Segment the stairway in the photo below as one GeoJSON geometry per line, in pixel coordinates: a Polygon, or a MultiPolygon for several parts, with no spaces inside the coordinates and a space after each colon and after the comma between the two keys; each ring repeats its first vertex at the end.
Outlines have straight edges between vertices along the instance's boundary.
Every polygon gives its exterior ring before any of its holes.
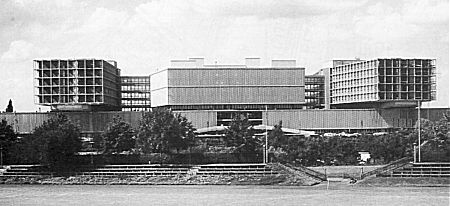
{"type": "Polygon", "coordinates": [[[0,177],[16,177],[39,176],[103,176],[107,177],[122,176],[200,176],[202,177],[209,176],[271,176],[285,174],[294,174],[302,176],[311,176],[317,179],[322,179],[324,178],[319,178],[307,171],[302,170],[298,168],[292,168],[278,164],[219,164],[197,165],[147,165],[108,165],[86,166],[80,166],[73,168],[69,171],[61,172],[57,173],[53,172],[49,172],[48,168],[38,165],[12,165],[7,168],[0,177]]]}
{"type": "Polygon", "coordinates": [[[279,172],[275,171],[270,167],[269,167],[265,164],[211,164],[207,165],[199,165],[197,170],[196,175],[203,176],[226,175],[247,175],[258,176],[273,175],[277,175],[278,173],[279,172]]]}
{"type": "Polygon", "coordinates": [[[7,166],[3,173],[0,176],[11,177],[21,177],[40,176],[48,176],[52,175],[51,173],[44,171],[42,166],[38,165],[10,165],[12,166],[7,166]]]}
{"type": "Polygon", "coordinates": [[[427,163],[415,163],[409,164],[401,168],[398,168],[389,173],[378,174],[377,176],[386,177],[450,177],[450,163],[448,162],[431,162],[427,163]]]}
{"type": "MultiPolygon", "coordinates": [[[[186,175],[190,167],[191,166],[179,165],[104,165],[95,167],[89,166],[82,166],[75,168],[68,172],[60,172],[60,175],[89,176],[169,176],[186,175]]],[[[41,166],[35,165],[12,165],[7,168],[0,176],[11,177],[41,176],[45,176],[56,175],[55,173],[51,173],[47,170],[41,166]]]]}

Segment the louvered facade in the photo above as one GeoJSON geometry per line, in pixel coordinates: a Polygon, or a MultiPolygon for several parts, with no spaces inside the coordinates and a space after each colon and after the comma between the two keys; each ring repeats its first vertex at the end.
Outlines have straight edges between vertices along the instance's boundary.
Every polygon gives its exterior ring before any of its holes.
{"type": "Polygon", "coordinates": [[[305,102],[305,86],[304,79],[305,73],[304,68],[295,67],[295,61],[279,61],[273,62],[272,67],[260,67],[255,64],[247,65],[207,65],[199,64],[197,59],[191,61],[185,61],[189,64],[181,64],[179,60],[170,68],[163,70],[151,75],[151,99],[152,107],[169,107],[175,110],[222,110],[233,109],[244,110],[249,109],[253,110],[270,109],[300,109],[304,108],[305,102]]]}

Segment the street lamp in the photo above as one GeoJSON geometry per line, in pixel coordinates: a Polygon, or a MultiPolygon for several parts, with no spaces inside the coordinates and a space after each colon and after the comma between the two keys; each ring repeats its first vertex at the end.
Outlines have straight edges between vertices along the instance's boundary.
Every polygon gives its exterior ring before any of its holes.
{"type": "Polygon", "coordinates": [[[419,99],[418,104],[418,162],[421,162],[421,118],[420,111],[421,103],[419,99]]]}
{"type": "Polygon", "coordinates": [[[269,124],[268,121],[268,113],[267,104],[265,108],[266,110],[266,128],[265,143],[265,163],[268,163],[269,158],[268,155],[269,157],[268,148],[268,133],[267,128],[269,124]]]}
{"type": "Polygon", "coordinates": [[[3,148],[1,144],[0,146],[0,162],[2,169],[3,167],[3,148]]]}
{"type": "Polygon", "coordinates": [[[413,153],[414,157],[413,155],[414,163],[418,162],[417,161],[416,154],[417,153],[416,148],[417,150],[417,144],[415,143],[413,143],[413,153]]]}

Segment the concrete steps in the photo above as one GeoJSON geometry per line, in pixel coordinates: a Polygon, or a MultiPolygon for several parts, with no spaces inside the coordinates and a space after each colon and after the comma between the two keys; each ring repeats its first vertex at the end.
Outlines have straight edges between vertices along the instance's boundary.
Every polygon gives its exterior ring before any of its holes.
{"type": "MultiPolygon", "coordinates": [[[[94,166],[81,166],[76,168],[71,171],[62,173],[67,175],[84,176],[181,176],[193,175],[202,176],[231,175],[251,175],[256,176],[275,175],[280,174],[276,171],[264,164],[211,164],[209,165],[199,165],[195,166],[185,165],[105,165],[93,167],[94,166]]],[[[37,165],[35,166],[9,166],[0,176],[10,177],[39,176],[48,176],[55,175],[55,173],[48,172],[48,170],[41,166],[37,165]]]]}
{"type": "Polygon", "coordinates": [[[278,172],[269,167],[265,164],[211,164],[209,165],[202,165],[198,166],[198,171],[197,169],[196,175],[204,176],[225,175],[251,175],[255,176],[275,175],[279,174],[278,172]]]}
{"type": "Polygon", "coordinates": [[[381,174],[376,176],[389,177],[450,177],[450,163],[436,162],[432,162],[430,163],[414,163],[404,166],[406,167],[399,168],[393,171],[389,174],[381,174]]]}

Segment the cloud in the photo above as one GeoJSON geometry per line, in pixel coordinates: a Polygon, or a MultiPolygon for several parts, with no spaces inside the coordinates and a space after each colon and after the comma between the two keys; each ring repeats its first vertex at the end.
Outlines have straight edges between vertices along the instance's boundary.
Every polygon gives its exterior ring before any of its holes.
{"type": "Polygon", "coordinates": [[[102,8],[97,8],[89,18],[85,20],[85,23],[80,28],[76,29],[79,32],[88,32],[86,33],[102,31],[111,29],[115,30],[119,30],[124,26],[126,22],[129,17],[127,13],[123,11],[116,11],[108,9],[101,7],[102,8]]]}
{"type": "Polygon", "coordinates": [[[401,12],[404,19],[408,22],[416,24],[448,24],[449,16],[449,0],[429,0],[427,1],[404,1],[404,6],[401,12]]]}
{"type": "Polygon", "coordinates": [[[0,27],[11,26],[26,26],[30,24],[38,23],[43,24],[57,24],[69,20],[78,20],[78,18],[72,18],[77,17],[87,10],[83,9],[85,5],[71,0],[29,0],[25,1],[19,0],[2,0],[2,12],[0,12],[0,27]]]}
{"type": "Polygon", "coordinates": [[[30,43],[23,40],[18,40],[20,41],[15,41],[10,44],[9,50],[2,54],[0,58],[0,61],[20,61],[25,60],[31,57],[32,56],[33,44],[30,43]]]}
{"type": "Polygon", "coordinates": [[[227,1],[219,5],[217,12],[220,14],[228,16],[254,16],[260,18],[299,18],[311,16],[323,15],[355,9],[365,4],[368,1],[346,0],[324,0],[320,1],[312,0],[279,0],[257,1],[258,0],[250,1],[245,1],[233,0],[231,1],[227,1]]]}
{"type": "MultiPolygon", "coordinates": [[[[26,0],[20,1],[0,0],[3,4],[0,8],[0,69],[9,68],[19,68],[4,75],[12,82],[26,78],[23,84],[32,85],[31,60],[38,58],[99,58],[116,60],[124,75],[147,75],[170,64],[169,60],[197,56],[205,57],[206,63],[240,64],[247,56],[260,56],[262,65],[270,65],[270,59],[283,58],[297,59],[298,65],[307,67],[307,72],[312,73],[319,69],[324,60],[336,58],[352,58],[356,56],[366,59],[392,55],[427,56],[438,58],[438,68],[448,68],[448,1],[392,1],[388,0],[372,1],[346,0],[267,0],[263,1],[255,0],[159,0],[131,2],[116,0],[87,1],[57,0],[26,0]]],[[[33,106],[32,95],[28,95],[24,101],[33,106]]],[[[6,87],[6,82],[2,82],[0,87],[6,87]]]]}
{"type": "Polygon", "coordinates": [[[448,39],[448,1],[441,1],[404,1],[400,6],[391,5],[384,2],[378,2],[367,7],[367,11],[355,16],[353,22],[355,25],[354,32],[359,36],[378,42],[388,42],[417,40],[421,38],[428,38],[431,36],[441,35],[442,34],[432,32],[438,27],[438,31],[447,28],[446,37],[448,39]]]}

